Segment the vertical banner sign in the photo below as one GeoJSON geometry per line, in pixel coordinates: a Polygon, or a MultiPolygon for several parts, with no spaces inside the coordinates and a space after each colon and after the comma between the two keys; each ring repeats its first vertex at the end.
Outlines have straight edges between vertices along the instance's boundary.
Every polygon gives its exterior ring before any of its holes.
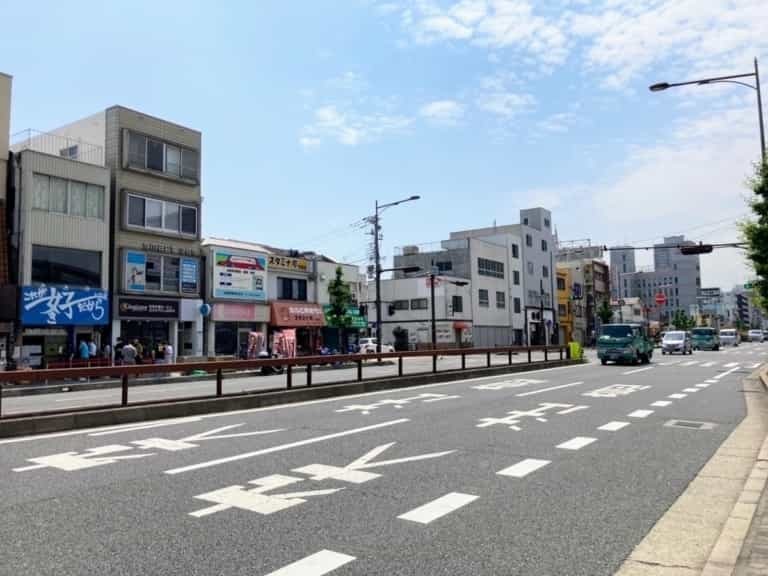
{"type": "Polygon", "coordinates": [[[180,275],[181,277],[181,292],[185,294],[197,294],[199,291],[198,285],[199,281],[198,259],[182,258],[180,263],[181,269],[180,275]]]}
{"type": "Polygon", "coordinates": [[[146,256],[143,252],[127,251],[126,254],[125,279],[127,291],[136,292],[144,292],[146,287],[146,256]]]}

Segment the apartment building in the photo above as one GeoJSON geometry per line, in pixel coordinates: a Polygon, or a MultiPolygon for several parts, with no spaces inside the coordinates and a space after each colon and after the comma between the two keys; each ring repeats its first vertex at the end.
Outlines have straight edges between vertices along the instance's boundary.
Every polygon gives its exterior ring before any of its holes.
{"type": "Polygon", "coordinates": [[[0,371],[4,368],[14,345],[10,340],[14,330],[14,324],[16,316],[17,292],[17,281],[12,271],[12,255],[9,236],[11,220],[11,212],[8,208],[9,204],[8,191],[8,168],[12,77],[0,71],[0,300],[3,304],[0,308],[0,371]]]}

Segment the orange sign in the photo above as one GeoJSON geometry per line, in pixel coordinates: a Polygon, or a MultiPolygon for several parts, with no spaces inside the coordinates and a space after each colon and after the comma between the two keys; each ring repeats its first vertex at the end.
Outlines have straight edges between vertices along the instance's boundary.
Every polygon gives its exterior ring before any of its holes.
{"type": "Polygon", "coordinates": [[[323,310],[321,306],[316,304],[297,302],[276,301],[271,303],[272,308],[271,323],[273,326],[284,327],[321,327],[325,325],[325,319],[323,310]]]}

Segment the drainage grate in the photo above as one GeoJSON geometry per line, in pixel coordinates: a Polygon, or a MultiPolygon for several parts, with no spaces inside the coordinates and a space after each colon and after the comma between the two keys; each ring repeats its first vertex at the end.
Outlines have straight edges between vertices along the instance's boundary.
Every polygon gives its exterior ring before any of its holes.
{"type": "Polygon", "coordinates": [[[691,421],[681,420],[670,420],[663,425],[667,427],[680,428],[694,429],[699,430],[711,430],[715,428],[716,424],[708,422],[691,421]]]}

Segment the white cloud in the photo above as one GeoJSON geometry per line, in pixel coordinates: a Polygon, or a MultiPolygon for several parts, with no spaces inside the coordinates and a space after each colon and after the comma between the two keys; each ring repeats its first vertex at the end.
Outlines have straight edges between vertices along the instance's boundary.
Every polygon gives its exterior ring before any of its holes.
{"type": "Polygon", "coordinates": [[[305,126],[299,140],[300,144],[306,148],[319,146],[324,139],[330,139],[344,145],[353,147],[366,142],[370,142],[392,133],[403,132],[412,122],[412,118],[396,115],[391,115],[380,113],[362,114],[354,110],[340,110],[334,105],[326,105],[315,109],[313,122],[305,126]]]}
{"type": "Polygon", "coordinates": [[[500,91],[482,93],[476,100],[477,106],[481,109],[506,119],[510,119],[516,116],[532,109],[535,105],[535,99],[531,94],[500,91]]]}
{"type": "Polygon", "coordinates": [[[559,113],[553,114],[542,120],[537,123],[538,128],[546,132],[555,133],[563,133],[568,131],[572,125],[576,122],[577,118],[576,114],[569,112],[559,113]]]}
{"type": "Polygon", "coordinates": [[[419,111],[420,115],[438,124],[450,125],[454,125],[460,121],[464,114],[464,108],[462,104],[454,100],[437,100],[424,105],[419,111]]]}
{"type": "Polygon", "coordinates": [[[299,140],[300,144],[306,149],[313,148],[319,146],[321,142],[320,138],[308,136],[302,136],[299,140]]]}

